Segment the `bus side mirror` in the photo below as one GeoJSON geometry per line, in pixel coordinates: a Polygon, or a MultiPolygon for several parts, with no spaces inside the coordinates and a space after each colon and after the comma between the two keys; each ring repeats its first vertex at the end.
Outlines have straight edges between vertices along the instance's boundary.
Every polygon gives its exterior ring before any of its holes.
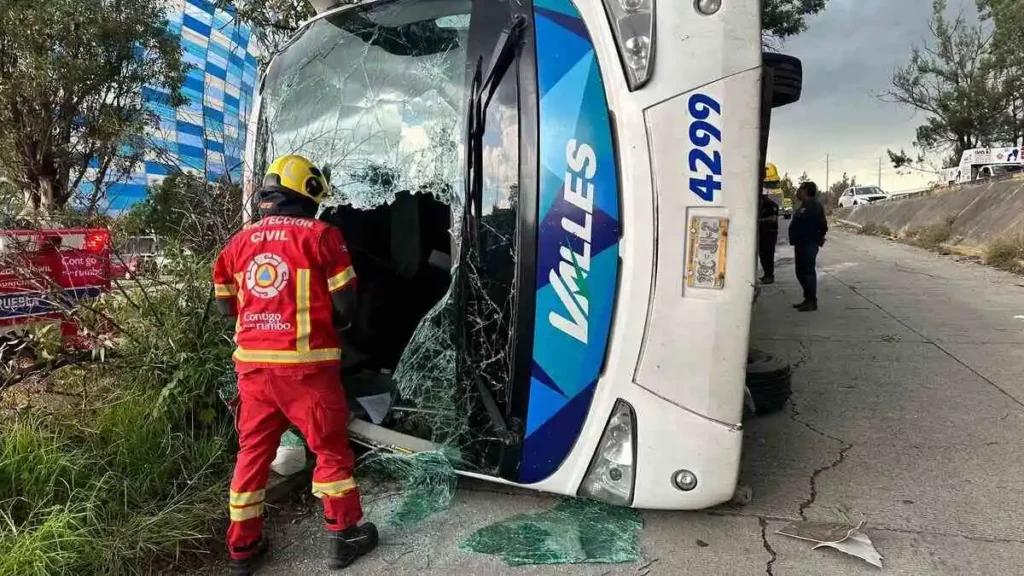
{"type": "Polygon", "coordinates": [[[796,57],[780,54],[767,52],[763,54],[764,78],[766,82],[770,80],[772,84],[771,97],[771,108],[777,108],[791,104],[800,100],[802,92],[802,61],[796,57]]]}

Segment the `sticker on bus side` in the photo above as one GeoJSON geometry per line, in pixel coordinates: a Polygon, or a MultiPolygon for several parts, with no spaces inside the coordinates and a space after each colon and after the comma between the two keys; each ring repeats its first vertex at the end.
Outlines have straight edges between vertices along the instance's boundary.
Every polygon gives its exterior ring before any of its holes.
{"type": "Polygon", "coordinates": [[[537,282],[533,360],[519,483],[536,483],[552,475],[570,454],[587,417],[605,356],[616,295],[619,266],[619,211],[618,178],[607,100],[593,45],[580,16],[570,0],[534,0],[535,11],[540,124],[539,139],[540,177],[538,197],[537,282]]]}
{"type": "Polygon", "coordinates": [[[722,106],[714,97],[701,93],[696,93],[689,97],[688,105],[689,117],[689,127],[688,131],[690,147],[687,160],[689,171],[689,190],[702,200],[708,202],[714,202],[716,193],[722,190],[722,106]]]}

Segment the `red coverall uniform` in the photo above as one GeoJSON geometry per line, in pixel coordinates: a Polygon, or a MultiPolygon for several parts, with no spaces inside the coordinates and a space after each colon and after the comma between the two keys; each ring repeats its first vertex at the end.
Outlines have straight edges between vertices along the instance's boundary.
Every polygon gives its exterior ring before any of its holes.
{"type": "Polygon", "coordinates": [[[315,219],[286,216],[269,216],[233,237],[214,265],[215,296],[236,301],[237,312],[235,365],[238,376],[237,427],[240,446],[230,491],[230,524],[227,539],[230,557],[244,559],[255,553],[261,537],[265,491],[270,465],[289,422],[296,425],[317,457],[312,489],[315,496],[322,498],[327,531],[342,531],[362,519],[359,491],[353,477],[354,457],[347,434],[349,412],[340,379],[340,343],[333,322],[332,293],[353,285],[355,276],[341,231],[315,219]]]}

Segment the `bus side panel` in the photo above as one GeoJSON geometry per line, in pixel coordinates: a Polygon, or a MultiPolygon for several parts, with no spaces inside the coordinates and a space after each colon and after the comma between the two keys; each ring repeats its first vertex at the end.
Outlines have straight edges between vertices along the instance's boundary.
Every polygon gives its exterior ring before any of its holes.
{"type": "Polygon", "coordinates": [[[680,95],[646,111],[657,200],[657,232],[655,285],[644,352],[634,382],[683,408],[724,424],[740,423],[756,265],[756,220],[760,177],[758,139],[759,122],[760,70],[754,69],[680,95]]]}
{"type": "Polygon", "coordinates": [[[535,0],[535,12],[540,121],[536,307],[533,356],[525,436],[519,483],[537,483],[551,476],[565,460],[572,449],[585,422],[604,361],[615,301],[619,261],[619,212],[618,179],[608,105],[592,41],[575,6],[568,0],[535,0]]]}

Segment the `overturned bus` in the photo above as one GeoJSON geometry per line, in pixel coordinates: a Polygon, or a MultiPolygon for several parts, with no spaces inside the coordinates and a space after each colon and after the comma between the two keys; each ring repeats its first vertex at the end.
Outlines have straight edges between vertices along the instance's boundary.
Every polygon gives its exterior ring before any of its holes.
{"type": "Polygon", "coordinates": [[[319,216],[343,229],[358,277],[359,318],[346,334],[343,382],[354,406],[352,438],[368,446],[405,452],[443,450],[464,475],[641,508],[698,509],[732,498],[740,462],[745,367],[756,272],[756,215],[771,108],[800,98],[800,61],[761,52],[760,10],[756,2],[669,2],[662,0],[369,0],[339,7],[323,6],[274,59],[261,80],[246,162],[258,174],[275,157],[293,152],[330,167],[333,193],[319,216]]]}

